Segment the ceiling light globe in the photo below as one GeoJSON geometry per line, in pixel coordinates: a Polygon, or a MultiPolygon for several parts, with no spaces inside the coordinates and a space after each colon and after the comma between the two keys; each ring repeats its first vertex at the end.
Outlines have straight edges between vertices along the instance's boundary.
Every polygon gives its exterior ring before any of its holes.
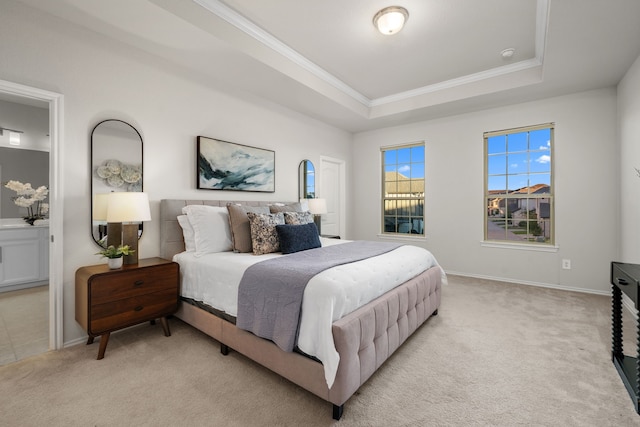
{"type": "Polygon", "coordinates": [[[392,6],[383,9],[376,13],[373,20],[374,25],[383,35],[391,35],[400,31],[403,27],[408,18],[408,11],[404,8],[397,6],[392,6]]]}

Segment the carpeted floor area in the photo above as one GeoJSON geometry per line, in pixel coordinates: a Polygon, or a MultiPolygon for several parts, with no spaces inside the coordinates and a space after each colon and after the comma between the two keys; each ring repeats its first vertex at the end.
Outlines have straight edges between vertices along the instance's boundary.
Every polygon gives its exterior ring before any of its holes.
{"type": "MultiPolygon", "coordinates": [[[[438,316],[431,318],[346,404],[343,419],[336,423],[331,417],[331,405],[233,352],[227,357],[220,355],[218,343],[176,319],[171,319],[172,337],[164,337],[159,323],[153,326],[147,324],[112,335],[104,360],[95,360],[99,344],[74,346],[0,367],[0,425],[13,426],[467,426],[640,426],[640,419],[611,361],[610,298],[450,275],[438,316]]],[[[625,353],[633,353],[635,332],[626,332],[625,353]]],[[[636,331],[631,317],[625,319],[625,330],[636,331]]]]}

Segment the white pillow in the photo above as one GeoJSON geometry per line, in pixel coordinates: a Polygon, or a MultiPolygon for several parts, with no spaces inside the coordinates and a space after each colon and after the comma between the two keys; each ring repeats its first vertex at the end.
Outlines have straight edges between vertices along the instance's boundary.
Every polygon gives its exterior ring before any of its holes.
{"type": "Polygon", "coordinates": [[[309,211],[308,204],[308,199],[300,199],[300,203],[302,208],[303,213],[305,211],[309,211]]]}
{"type": "Polygon", "coordinates": [[[179,215],[177,218],[178,222],[182,229],[185,246],[185,250],[188,252],[195,252],[196,248],[195,243],[195,236],[193,228],[190,223],[187,215],[179,215]]]}
{"type": "Polygon", "coordinates": [[[222,207],[203,205],[187,205],[182,210],[183,214],[186,214],[190,223],[193,228],[195,237],[195,256],[201,256],[207,253],[223,252],[232,250],[232,245],[230,228],[229,223],[228,211],[226,207],[222,207]]]}

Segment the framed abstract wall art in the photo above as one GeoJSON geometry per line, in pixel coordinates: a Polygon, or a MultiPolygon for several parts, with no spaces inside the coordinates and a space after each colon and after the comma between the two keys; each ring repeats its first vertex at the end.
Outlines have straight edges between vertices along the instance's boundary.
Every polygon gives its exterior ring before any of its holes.
{"type": "Polygon", "coordinates": [[[198,136],[197,141],[197,189],[267,192],[275,192],[275,151],[263,149],[206,137],[198,136]]]}

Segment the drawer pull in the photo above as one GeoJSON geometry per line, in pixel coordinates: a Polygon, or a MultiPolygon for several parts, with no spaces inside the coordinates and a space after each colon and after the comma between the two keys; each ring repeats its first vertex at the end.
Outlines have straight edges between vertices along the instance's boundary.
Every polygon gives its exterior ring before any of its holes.
{"type": "Polygon", "coordinates": [[[133,309],[137,312],[143,310],[143,306],[137,306],[133,309]]]}
{"type": "Polygon", "coordinates": [[[617,281],[619,285],[628,285],[628,283],[625,279],[621,278],[618,278],[617,281]]]}
{"type": "Polygon", "coordinates": [[[138,280],[134,282],[134,286],[139,286],[143,285],[144,281],[142,280],[138,280]]]}

